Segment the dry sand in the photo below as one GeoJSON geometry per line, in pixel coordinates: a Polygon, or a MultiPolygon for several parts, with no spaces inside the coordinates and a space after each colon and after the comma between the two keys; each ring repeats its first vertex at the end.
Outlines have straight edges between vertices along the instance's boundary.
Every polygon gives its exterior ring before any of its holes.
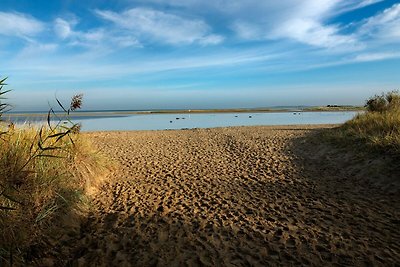
{"type": "Polygon", "coordinates": [[[101,150],[119,163],[120,168],[101,189],[95,197],[93,211],[82,226],[78,236],[61,239],[51,252],[58,258],[48,261],[57,265],[104,266],[238,266],[315,265],[398,266],[400,262],[400,200],[398,183],[389,172],[375,177],[371,169],[379,169],[379,161],[363,163],[350,154],[345,154],[321,144],[310,136],[321,127],[307,126],[291,127],[245,127],[172,131],[102,132],[89,134],[101,150]],[[381,183],[372,182],[380,179],[381,183]]]}

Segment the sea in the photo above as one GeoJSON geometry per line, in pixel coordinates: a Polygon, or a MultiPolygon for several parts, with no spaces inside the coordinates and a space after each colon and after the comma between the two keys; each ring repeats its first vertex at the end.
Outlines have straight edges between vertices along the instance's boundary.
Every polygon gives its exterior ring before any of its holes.
{"type": "MultiPolygon", "coordinates": [[[[236,126],[253,126],[276,125],[296,125],[329,124],[340,124],[354,117],[360,111],[337,111],[315,112],[288,111],[286,112],[236,112],[228,113],[195,113],[159,114],[155,113],[135,114],[116,114],[104,112],[94,116],[81,114],[78,116],[71,115],[70,118],[72,122],[81,124],[81,131],[114,131],[137,130],[168,130],[181,129],[210,128],[236,126]]],[[[8,116],[4,114],[3,119],[12,121],[13,123],[21,125],[34,125],[46,124],[47,120],[46,116],[8,116]]],[[[52,117],[53,121],[58,118],[52,117]]]]}

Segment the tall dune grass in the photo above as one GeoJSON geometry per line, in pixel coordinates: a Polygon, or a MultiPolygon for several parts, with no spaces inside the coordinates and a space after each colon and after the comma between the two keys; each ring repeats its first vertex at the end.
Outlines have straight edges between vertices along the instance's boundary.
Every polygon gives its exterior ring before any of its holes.
{"type": "MultiPolygon", "coordinates": [[[[76,123],[69,126],[61,122],[55,126],[50,124],[46,127],[26,127],[18,128],[0,122],[0,193],[0,265],[25,264],[30,257],[30,248],[40,243],[47,236],[55,231],[56,225],[60,231],[60,219],[66,215],[81,211],[84,206],[87,191],[98,183],[100,177],[104,176],[110,166],[105,157],[95,151],[89,140],[79,133],[79,127],[76,123]]],[[[71,109],[80,108],[81,98],[74,98],[69,109],[64,109],[68,115],[71,109]]]]}
{"type": "Polygon", "coordinates": [[[396,155],[400,155],[400,94],[396,91],[372,97],[366,101],[367,112],[356,115],[353,119],[348,121],[341,126],[329,132],[328,137],[339,142],[344,144],[363,145],[368,148],[377,151],[396,155]]]}

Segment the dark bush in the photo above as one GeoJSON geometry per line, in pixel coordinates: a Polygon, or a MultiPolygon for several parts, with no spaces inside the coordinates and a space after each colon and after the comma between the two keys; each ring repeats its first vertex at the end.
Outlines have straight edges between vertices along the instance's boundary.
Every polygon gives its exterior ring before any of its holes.
{"type": "Polygon", "coordinates": [[[392,91],[387,93],[383,93],[380,95],[376,95],[370,98],[366,101],[365,107],[366,107],[368,111],[373,112],[384,112],[389,110],[396,109],[400,107],[400,95],[398,91],[392,91]]]}

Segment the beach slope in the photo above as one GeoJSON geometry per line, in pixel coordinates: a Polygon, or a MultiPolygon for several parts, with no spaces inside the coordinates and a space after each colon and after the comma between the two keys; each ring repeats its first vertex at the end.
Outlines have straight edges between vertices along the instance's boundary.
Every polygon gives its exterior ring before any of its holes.
{"type": "MultiPolygon", "coordinates": [[[[334,265],[400,265],[400,201],[397,184],[390,173],[375,176],[358,170],[364,165],[349,154],[336,152],[312,137],[322,126],[290,126],[284,127],[243,127],[170,131],[100,132],[88,134],[102,151],[118,162],[120,168],[95,195],[93,211],[82,226],[79,236],[64,241],[53,250],[54,255],[65,264],[77,264],[83,266],[217,266],[334,265]],[[371,178],[383,180],[377,184],[371,178]]],[[[379,163],[371,162],[372,167],[379,163]]]]}

